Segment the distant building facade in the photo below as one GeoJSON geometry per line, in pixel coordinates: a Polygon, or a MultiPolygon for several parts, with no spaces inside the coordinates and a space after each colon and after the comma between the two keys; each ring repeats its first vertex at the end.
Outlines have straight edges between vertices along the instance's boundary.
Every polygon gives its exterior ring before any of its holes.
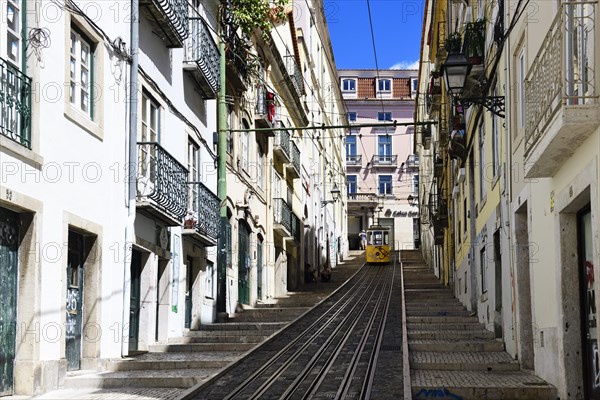
{"type": "Polygon", "coordinates": [[[359,249],[360,245],[359,232],[373,224],[388,226],[392,229],[391,243],[394,249],[412,249],[419,244],[419,228],[417,208],[408,204],[408,196],[417,196],[419,179],[418,171],[419,159],[413,155],[413,126],[414,98],[417,85],[417,70],[358,70],[344,69],[338,71],[342,93],[346,106],[349,122],[358,126],[348,130],[346,136],[346,175],[348,199],[348,238],[351,249],[359,249]],[[362,124],[390,124],[394,122],[404,125],[381,127],[360,126],[362,124]]]}

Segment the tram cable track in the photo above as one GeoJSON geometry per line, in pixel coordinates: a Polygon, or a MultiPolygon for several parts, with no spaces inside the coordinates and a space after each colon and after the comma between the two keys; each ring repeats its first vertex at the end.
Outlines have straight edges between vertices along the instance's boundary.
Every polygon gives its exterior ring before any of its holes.
{"type": "Polygon", "coordinates": [[[370,397],[392,295],[395,272],[395,263],[364,266],[332,295],[246,356],[227,373],[206,383],[188,394],[194,398],[215,399],[316,399],[366,398],[370,397]]]}

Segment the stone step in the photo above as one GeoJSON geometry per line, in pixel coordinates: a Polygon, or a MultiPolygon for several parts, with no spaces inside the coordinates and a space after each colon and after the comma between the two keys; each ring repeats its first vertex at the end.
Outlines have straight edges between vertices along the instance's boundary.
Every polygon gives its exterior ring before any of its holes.
{"type": "Polygon", "coordinates": [[[432,340],[409,339],[409,350],[412,351],[451,352],[493,352],[504,351],[504,343],[501,341],[489,339],[490,340],[467,340],[463,341],[455,340],[432,340]]]}
{"type": "Polygon", "coordinates": [[[476,317],[472,316],[407,316],[407,323],[424,323],[435,324],[439,325],[447,323],[463,323],[478,322],[476,317]]]}
{"type": "Polygon", "coordinates": [[[267,335],[270,335],[271,329],[264,330],[260,329],[248,329],[246,330],[202,330],[184,331],[183,336],[185,338],[212,338],[218,340],[218,338],[256,336],[263,337],[267,335]]]}
{"type": "Polygon", "coordinates": [[[269,322],[292,321],[309,310],[311,308],[303,307],[290,307],[288,308],[262,308],[246,309],[242,312],[235,314],[233,318],[230,318],[230,322],[269,322]]]}
{"type": "Polygon", "coordinates": [[[520,369],[518,362],[514,360],[505,352],[437,352],[415,351],[410,353],[410,369],[417,369],[444,370],[451,370],[458,371],[462,370],[497,371],[515,371],[520,369]]]}
{"type": "Polygon", "coordinates": [[[462,310],[466,311],[463,305],[459,303],[439,304],[421,304],[413,302],[409,303],[407,301],[406,306],[406,310],[409,311],[455,311],[462,310]]]}
{"type": "Polygon", "coordinates": [[[203,325],[201,331],[247,331],[251,330],[267,332],[268,331],[274,332],[279,330],[289,325],[289,322],[227,322],[223,323],[216,323],[203,325]]]}
{"type": "Polygon", "coordinates": [[[148,346],[150,352],[191,352],[214,351],[219,351],[238,352],[251,350],[258,345],[255,343],[191,343],[187,344],[153,344],[148,346]]]}
{"type": "Polygon", "coordinates": [[[200,336],[189,336],[178,338],[169,339],[168,344],[178,344],[201,343],[261,343],[272,335],[265,334],[259,335],[255,333],[250,335],[222,335],[200,336]]]}
{"type": "Polygon", "coordinates": [[[499,371],[495,372],[479,371],[454,371],[432,370],[412,370],[411,377],[413,398],[461,398],[465,400],[478,399],[488,399],[492,400],[501,399],[528,400],[532,399],[541,400],[555,400],[557,395],[556,389],[539,378],[526,372],[520,371],[499,371]]]}
{"type": "Polygon", "coordinates": [[[103,372],[70,376],[65,379],[63,388],[67,389],[90,388],[154,388],[158,387],[179,388],[188,388],[206,380],[215,374],[219,370],[212,368],[200,369],[184,369],[129,371],[103,372]]]}
{"type": "Polygon", "coordinates": [[[455,309],[453,310],[449,309],[443,310],[445,309],[431,310],[407,310],[407,316],[470,316],[471,313],[469,311],[462,309],[455,309]]]}
{"type": "MultiPolygon", "coordinates": [[[[455,330],[481,330],[485,329],[484,325],[478,322],[471,322],[469,323],[448,323],[444,324],[444,329],[455,330]]],[[[427,323],[407,323],[407,328],[410,332],[410,330],[426,330],[430,329],[435,325],[427,323]]]]}
{"type": "Polygon", "coordinates": [[[110,362],[106,364],[106,370],[111,372],[122,371],[142,371],[163,370],[186,369],[217,369],[222,368],[234,361],[223,358],[221,359],[193,360],[183,360],[171,361],[163,360],[159,361],[143,360],[137,360],[110,362]]]}
{"type": "Polygon", "coordinates": [[[408,339],[434,340],[448,340],[487,339],[494,339],[495,335],[494,332],[483,330],[460,330],[438,329],[431,329],[427,330],[408,330],[408,339]]]}

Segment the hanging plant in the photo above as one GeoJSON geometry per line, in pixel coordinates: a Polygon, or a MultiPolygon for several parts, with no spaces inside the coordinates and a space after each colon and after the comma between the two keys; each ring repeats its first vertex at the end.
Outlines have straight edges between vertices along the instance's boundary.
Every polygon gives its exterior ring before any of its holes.
{"type": "Polygon", "coordinates": [[[273,22],[283,21],[286,17],[284,10],[288,0],[232,0],[226,3],[226,7],[231,13],[232,23],[240,28],[243,33],[250,37],[256,28],[262,32],[263,39],[268,40],[268,32],[270,32],[273,22]]]}

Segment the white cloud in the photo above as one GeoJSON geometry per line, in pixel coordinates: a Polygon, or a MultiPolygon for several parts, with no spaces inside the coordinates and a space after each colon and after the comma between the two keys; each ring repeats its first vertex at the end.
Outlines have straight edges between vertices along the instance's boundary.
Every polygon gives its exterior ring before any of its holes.
{"type": "Polygon", "coordinates": [[[390,67],[390,69],[402,69],[400,70],[407,69],[415,69],[415,70],[419,68],[419,60],[417,60],[412,62],[408,61],[402,61],[395,64],[390,67]]]}

